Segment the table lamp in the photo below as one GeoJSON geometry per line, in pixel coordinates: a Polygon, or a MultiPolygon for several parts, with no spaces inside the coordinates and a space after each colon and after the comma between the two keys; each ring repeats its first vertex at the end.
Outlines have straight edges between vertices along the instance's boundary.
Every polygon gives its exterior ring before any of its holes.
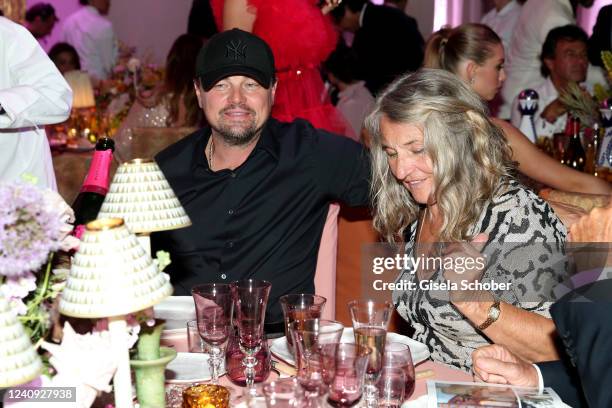
{"type": "Polygon", "coordinates": [[[149,234],[153,232],[183,228],[192,225],[190,220],[156,162],[148,159],[135,159],[120,165],[114,176],[107,194],[99,212],[98,218],[123,218],[128,228],[138,236],[142,246],[150,252],[150,241],[149,234]]]}
{"type": "Polygon", "coordinates": [[[95,107],[95,103],[93,87],[89,76],[86,72],[75,70],[64,73],[64,77],[73,92],[73,101],[72,108],[75,109],[88,108],[95,107]]]}
{"type": "Polygon", "coordinates": [[[39,376],[42,370],[42,364],[40,359],[22,325],[18,320],[15,312],[11,310],[10,306],[7,300],[0,293],[0,388],[7,388],[16,386],[27,383],[39,376]]]}
{"type": "Polygon", "coordinates": [[[72,90],[73,94],[73,101],[70,119],[70,129],[68,133],[69,137],[73,138],[82,136],[89,139],[91,131],[91,122],[95,109],[95,101],[93,87],[89,75],[85,72],[74,70],[66,73],[64,77],[72,90]]]}
{"type": "Polygon", "coordinates": [[[132,407],[132,395],[128,347],[126,341],[126,315],[149,308],[171,295],[172,289],[168,275],[159,271],[146,250],[141,246],[136,238],[126,227],[122,219],[105,219],[95,220],[87,224],[80,246],[74,257],[69,275],[59,304],[60,312],[67,316],[82,318],[109,318],[109,332],[118,364],[114,379],[115,403],[116,408],[132,407]]]}

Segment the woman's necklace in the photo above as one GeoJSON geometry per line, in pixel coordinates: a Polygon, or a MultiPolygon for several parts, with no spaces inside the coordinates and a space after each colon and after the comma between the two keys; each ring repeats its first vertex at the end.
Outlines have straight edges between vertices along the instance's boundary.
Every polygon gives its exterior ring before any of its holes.
{"type": "Polygon", "coordinates": [[[422,216],[420,221],[420,225],[418,227],[418,231],[415,243],[420,243],[422,231],[423,229],[425,220],[427,215],[428,209],[427,205],[426,205],[422,216]]]}

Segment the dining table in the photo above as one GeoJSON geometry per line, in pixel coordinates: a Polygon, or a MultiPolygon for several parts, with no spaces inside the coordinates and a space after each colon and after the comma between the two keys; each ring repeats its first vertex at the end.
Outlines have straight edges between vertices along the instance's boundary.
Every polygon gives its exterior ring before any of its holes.
{"type": "MultiPolygon", "coordinates": [[[[427,393],[427,380],[435,380],[461,382],[473,382],[473,376],[466,372],[442,363],[428,359],[415,365],[416,380],[414,392],[403,406],[407,408],[427,407],[424,397],[427,393]]],[[[247,408],[245,388],[232,383],[226,375],[222,375],[219,379],[219,384],[230,389],[230,407],[247,408]]],[[[182,390],[194,384],[188,383],[166,383],[167,408],[182,408],[182,390]]],[[[173,348],[178,352],[188,352],[186,329],[184,333],[174,333],[167,335],[162,335],[162,345],[173,348]]],[[[278,368],[272,370],[266,382],[274,381],[280,377],[288,377],[292,368],[272,353],[273,367],[278,368]]],[[[257,400],[261,400],[256,407],[266,407],[260,385],[256,384],[257,394],[257,400]]]]}

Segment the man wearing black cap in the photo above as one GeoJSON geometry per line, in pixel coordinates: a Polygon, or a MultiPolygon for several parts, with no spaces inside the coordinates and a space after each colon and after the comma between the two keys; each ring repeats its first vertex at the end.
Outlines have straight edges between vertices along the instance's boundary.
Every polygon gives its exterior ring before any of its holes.
{"type": "Polygon", "coordinates": [[[273,54],[268,45],[257,36],[237,29],[214,35],[198,54],[195,83],[196,93],[209,125],[157,154],[156,160],[194,224],[189,228],[152,234],[153,248],[170,250],[172,261],[171,272],[176,294],[188,294],[193,285],[206,282],[228,282],[248,278],[264,279],[273,283],[266,320],[268,332],[282,332],[282,313],[277,301],[285,293],[314,293],[314,273],[321,234],[330,202],[340,201],[353,206],[368,205],[369,159],[361,146],[351,140],[316,129],[303,119],[284,124],[269,117],[276,89],[273,54]]]}
{"type": "Polygon", "coordinates": [[[54,7],[50,4],[46,3],[39,3],[30,7],[26,12],[25,18],[26,22],[26,27],[35,38],[40,41],[51,33],[58,19],[55,13],[54,7]]]}

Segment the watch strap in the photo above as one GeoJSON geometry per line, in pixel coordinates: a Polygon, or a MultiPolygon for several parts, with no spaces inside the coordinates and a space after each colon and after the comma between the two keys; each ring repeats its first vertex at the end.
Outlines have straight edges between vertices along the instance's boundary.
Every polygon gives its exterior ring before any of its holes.
{"type": "Polygon", "coordinates": [[[500,314],[499,312],[501,311],[500,306],[500,302],[501,301],[497,300],[489,307],[488,312],[488,316],[486,320],[476,328],[481,331],[482,331],[489,327],[491,324],[498,320],[500,314]],[[492,313],[492,309],[497,309],[498,311],[497,315],[494,317],[492,313]]]}

